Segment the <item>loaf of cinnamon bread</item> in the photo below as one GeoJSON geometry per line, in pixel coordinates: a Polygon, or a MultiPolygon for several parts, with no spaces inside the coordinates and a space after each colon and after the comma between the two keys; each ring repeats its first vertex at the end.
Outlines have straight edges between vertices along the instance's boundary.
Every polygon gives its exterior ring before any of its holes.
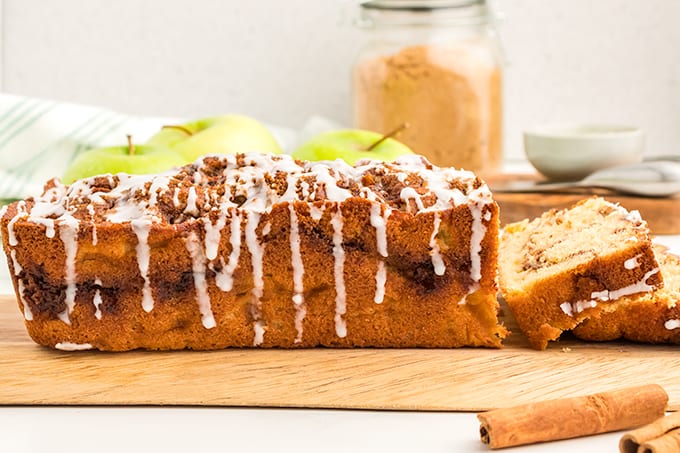
{"type": "Polygon", "coordinates": [[[419,156],[406,156],[393,163],[362,161],[353,168],[341,162],[298,162],[285,155],[248,154],[232,156],[210,156],[168,174],[152,176],[102,175],[64,185],[57,180],[48,182],[42,195],[11,204],[0,219],[3,244],[28,332],[38,344],[63,349],[95,349],[117,351],[136,349],[215,349],[229,347],[448,347],[471,346],[499,347],[506,330],[497,322],[496,275],[499,224],[498,209],[486,184],[469,172],[435,167],[419,156]]]}

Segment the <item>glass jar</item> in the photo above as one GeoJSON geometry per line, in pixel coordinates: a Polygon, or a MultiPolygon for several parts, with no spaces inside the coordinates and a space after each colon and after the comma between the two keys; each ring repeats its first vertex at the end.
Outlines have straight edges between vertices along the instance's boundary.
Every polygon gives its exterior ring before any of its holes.
{"type": "Polygon", "coordinates": [[[489,175],[499,168],[502,158],[502,75],[499,49],[490,13],[485,0],[375,0],[362,3],[359,25],[369,31],[369,39],[356,60],[353,70],[353,102],[355,126],[385,134],[405,123],[409,125],[396,138],[437,165],[461,168],[489,175]]]}

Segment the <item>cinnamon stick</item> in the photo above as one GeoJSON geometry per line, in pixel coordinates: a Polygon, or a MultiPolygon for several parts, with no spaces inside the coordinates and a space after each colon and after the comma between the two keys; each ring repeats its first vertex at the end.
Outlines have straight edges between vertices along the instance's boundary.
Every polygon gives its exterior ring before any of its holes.
{"type": "Polygon", "coordinates": [[[625,453],[650,452],[651,453],[674,452],[680,451],[680,413],[674,413],[667,416],[663,416],[650,424],[624,434],[620,441],[619,446],[620,452],[625,453]]]}
{"type": "Polygon", "coordinates": [[[654,384],[600,393],[587,396],[546,401],[519,406],[494,410],[479,414],[481,441],[494,449],[540,442],[571,438],[637,427],[651,422],[664,414],[668,400],[668,396],[662,387],[654,384]]]}
{"type": "Polygon", "coordinates": [[[644,443],[639,448],[637,452],[640,453],[677,453],[680,449],[680,429],[675,429],[670,431],[662,436],[644,443]]]}

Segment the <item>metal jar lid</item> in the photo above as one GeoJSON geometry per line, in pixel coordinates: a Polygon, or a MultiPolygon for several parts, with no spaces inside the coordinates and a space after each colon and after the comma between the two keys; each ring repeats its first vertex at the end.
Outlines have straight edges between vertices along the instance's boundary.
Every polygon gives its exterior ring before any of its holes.
{"type": "Polygon", "coordinates": [[[367,27],[437,25],[482,25],[490,22],[490,14],[486,0],[370,0],[360,4],[361,8],[361,18],[358,25],[367,27]]]}

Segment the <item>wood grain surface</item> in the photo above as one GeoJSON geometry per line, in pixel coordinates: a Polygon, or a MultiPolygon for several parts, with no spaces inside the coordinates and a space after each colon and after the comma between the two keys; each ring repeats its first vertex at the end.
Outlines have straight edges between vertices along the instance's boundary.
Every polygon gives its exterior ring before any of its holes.
{"type": "Polygon", "coordinates": [[[500,174],[486,179],[494,194],[494,198],[500,206],[501,220],[502,225],[539,216],[547,210],[555,208],[559,209],[568,207],[582,199],[597,194],[603,196],[611,201],[619,203],[628,210],[639,210],[643,219],[647,221],[653,234],[657,235],[666,234],[680,234],[680,197],[666,198],[647,198],[614,194],[606,190],[586,189],[580,189],[563,193],[505,193],[494,191],[494,185],[502,184],[509,181],[518,180],[541,180],[537,175],[525,174],[500,174]]]}
{"type": "MultiPolygon", "coordinates": [[[[591,344],[570,340],[562,341],[541,352],[529,349],[519,332],[510,337],[504,349],[411,350],[364,350],[247,350],[103,353],[99,352],[59,352],[35,345],[26,334],[14,297],[0,296],[0,404],[31,405],[188,405],[292,407],[475,411],[561,397],[575,396],[647,383],[659,383],[669,392],[671,409],[680,409],[680,355],[675,347],[642,346],[625,343],[591,344]]],[[[506,324],[514,331],[512,319],[505,318],[506,324]]]]}

